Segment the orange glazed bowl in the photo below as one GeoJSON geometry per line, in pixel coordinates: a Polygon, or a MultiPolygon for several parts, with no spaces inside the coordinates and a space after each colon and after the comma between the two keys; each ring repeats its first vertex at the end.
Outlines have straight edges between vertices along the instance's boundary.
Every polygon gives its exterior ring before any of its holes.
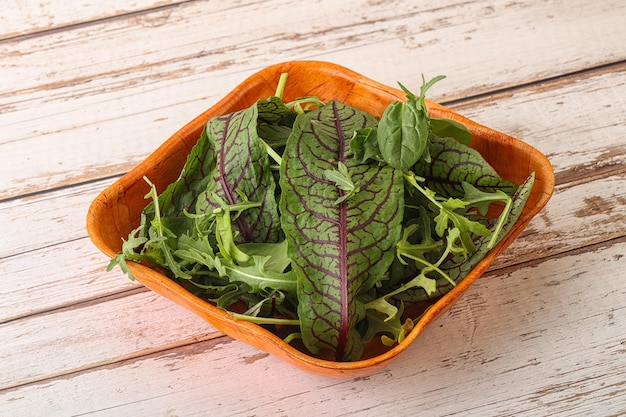
{"type": "MultiPolygon", "coordinates": [[[[87,217],[87,230],[94,244],[109,257],[115,257],[129,233],[139,225],[142,211],[148,202],[144,197],[149,192],[149,185],[142,179],[145,175],[161,191],[177,179],[190,151],[200,137],[203,128],[210,118],[246,108],[252,105],[259,99],[273,96],[281,73],[288,73],[289,78],[284,97],[285,102],[304,96],[317,96],[323,101],[337,100],[366,111],[379,118],[389,103],[395,100],[405,100],[405,94],[399,90],[374,81],[343,67],[330,63],[310,61],[296,61],[278,64],[261,70],[244,81],[215,105],[198,116],[173,135],[145,160],[102,192],[91,204],[87,217]]],[[[329,377],[356,377],[373,373],[383,368],[413,343],[426,327],[454,305],[476,279],[481,276],[499,254],[510,245],[548,201],[554,189],[554,174],[550,163],[544,155],[524,142],[476,123],[438,104],[426,101],[432,117],[455,119],[464,124],[473,134],[472,144],[503,178],[521,185],[531,173],[535,172],[535,182],[522,214],[509,232],[456,287],[433,303],[402,342],[390,348],[383,348],[379,345],[366,345],[364,359],[352,362],[338,362],[316,358],[285,342],[279,337],[258,325],[236,319],[213,304],[192,294],[167,276],[142,264],[128,262],[134,277],[147,287],[190,310],[227,335],[272,354],[305,371],[329,377]]]]}

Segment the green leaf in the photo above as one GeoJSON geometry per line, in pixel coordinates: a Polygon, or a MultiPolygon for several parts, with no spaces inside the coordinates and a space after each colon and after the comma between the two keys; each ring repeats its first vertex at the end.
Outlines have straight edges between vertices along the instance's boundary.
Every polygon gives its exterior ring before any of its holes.
{"type": "Polygon", "coordinates": [[[146,197],[152,199],[154,214],[153,220],[150,222],[150,226],[148,230],[149,240],[144,244],[146,258],[154,262],[158,265],[168,268],[176,278],[187,280],[192,278],[181,266],[175,259],[174,254],[176,243],[176,235],[169,229],[161,216],[160,201],[157,193],[156,186],[145,177],[143,178],[150,186],[150,190],[146,197]]]}
{"type": "Polygon", "coordinates": [[[354,155],[355,160],[360,163],[364,163],[369,160],[382,161],[383,159],[379,148],[377,136],[377,129],[373,128],[367,128],[365,129],[360,129],[355,131],[351,140],[350,141],[350,148],[354,155]]]}
{"type": "Polygon", "coordinates": [[[471,234],[475,234],[479,236],[491,236],[491,232],[482,224],[477,221],[471,220],[462,214],[455,212],[455,210],[465,208],[467,203],[461,200],[451,198],[441,203],[439,214],[435,218],[436,225],[435,230],[439,236],[443,236],[448,227],[450,222],[460,231],[460,237],[467,252],[473,252],[475,248],[471,234]]]}
{"type": "Polygon", "coordinates": [[[405,227],[403,231],[403,237],[397,244],[397,254],[402,263],[406,263],[402,258],[403,255],[410,255],[414,257],[426,259],[427,254],[434,252],[438,254],[441,250],[444,243],[440,240],[435,240],[432,238],[429,219],[425,212],[423,212],[419,219],[421,222],[421,226],[415,223],[410,224],[405,227]],[[413,243],[410,241],[414,235],[419,233],[421,237],[418,241],[420,243],[413,243]]]}
{"type": "Polygon", "coordinates": [[[284,301],[285,297],[284,293],[277,291],[272,291],[265,297],[263,297],[244,312],[243,315],[254,317],[265,316],[270,314],[274,306],[280,304],[284,301]]]}
{"type": "Polygon", "coordinates": [[[412,168],[415,174],[426,179],[425,186],[440,195],[457,198],[464,197],[463,183],[468,183],[480,190],[487,192],[494,192],[501,190],[509,195],[513,194],[518,186],[510,181],[502,179],[499,175],[477,151],[451,138],[430,137],[431,162],[420,161],[412,168]]]}
{"type": "Polygon", "coordinates": [[[485,215],[487,212],[491,203],[496,201],[505,203],[504,208],[499,216],[498,222],[492,234],[492,238],[487,246],[490,248],[494,246],[497,238],[510,212],[512,205],[512,198],[501,190],[490,193],[483,192],[477,189],[470,184],[466,183],[463,183],[463,187],[465,191],[464,201],[468,202],[468,206],[476,207],[481,214],[485,215]]]}
{"type": "MultiPolygon", "coordinates": [[[[488,245],[490,237],[480,237],[475,240],[476,250],[466,258],[459,256],[448,257],[439,267],[456,283],[460,282],[486,255],[490,249],[488,245]]],[[[533,172],[524,183],[520,185],[515,193],[512,197],[512,205],[509,214],[495,239],[495,245],[511,230],[519,218],[521,214],[532,189],[535,177],[533,172]]],[[[416,302],[425,300],[429,298],[441,296],[450,290],[452,286],[447,280],[437,277],[437,289],[433,294],[428,295],[423,291],[407,291],[396,296],[398,299],[411,302],[416,302]]],[[[486,228],[495,231],[496,223],[498,223],[498,219],[494,219],[485,221],[486,228]]]]}
{"type": "Polygon", "coordinates": [[[239,248],[248,255],[254,256],[269,257],[264,264],[264,267],[268,270],[281,273],[285,271],[291,264],[291,260],[288,255],[288,242],[284,240],[278,243],[244,243],[239,245],[239,248]]]}
{"type": "Polygon", "coordinates": [[[428,143],[428,122],[425,110],[419,107],[418,102],[414,100],[409,100],[405,102],[395,102],[390,104],[382,115],[377,132],[378,145],[383,160],[393,168],[404,170],[410,169],[421,157],[428,143]]]}
{"type": "Polygon", "coordinates": [[[391,346],[396,343],[402,342],[408,333],[413,329],[414,325],[413,321],[408,318],[402,323],[402,315],[405,308],[400,304],[399,312],[395,315],[393,319],[388,320],[386,316],[372,309],[367,310],[367,314],[364,327],[362,331],[364,341],[370,341],[375,335],[381,335],[381,339],[384,345],[391,346]]]}
{"type": "Polygon", "coordinates": [[[394,247],[400,236],[403,200],[402,174],[390,167],[359,164],[349,157],[349,141],[355,130],[376,126],[376,121],[371,115],[335,101],[298,117],[284,153],[281,169],[281,222],[289,244],[289,254],[298,278],[298,315],[301,321],[302,341],[314,355],[323,351],[333,352],[338,360],[352,360],[360,358],[363,349],[361,337],[354,327],[365,315],[365,307],[359,296],[372,288],[388,269],[394,257],[394,247]],[[345,164],[353,182],[360,185],[360,191],[341,204],[334,204],[343,192],[324,176],[325,171],[334,168],[339,161],[345,164]]]}
{"type": "Polygon", "coordinates": [[[226,271],[223,269],[220,261],[213,252],[213,249],[210,244],[207,235],[197,239],[192,238],[187,235],[181,235],[178,240],[177,248],[174,252],[174,256],[179,259],[192,265],[197,264],[204,266],[211,270],[216,270],[220,276],[224,276],[226,271]]]}
{"type": "MultiPolygon", "coordinates": [[[[166,187],[166,188],[158,197],[158,202],[161,216],[168,217],[182,216],[184,211],[195,212],[194,208],[197,196],[205,190],[211,179],[208,173],[212,172],[215,166],[215,148],[213,142],[208,139],[206,129],[203,129],[200,139],[192,149],[182,170],[177,180],[166,187]]],[[[154,203],[150,203],[143,211],[142,215],[147,218],[141,223],[147,226],[154,216],[154,203]]]]}
{"type": "Polygon", "coordinates": [[[397,307],[393,305],[388,302],[387,297],[381,297],[367,303],[365,307],[369,310],[374,310],[386,316],[384,320],[385,322],[389,321],[394,318],[395,318],[399,311],[397,307]]]}
{"type": "Polygon", "coordinates": [[[464,200],[468,206],[477,208],[480,214],[484,216],[492,203],[497,201],[504,202],[508,201],[511,197],[499,189],[494,192],[485,192],[480,190],[468,183],[465,182],[462,184],[464,192],[463,202],[464,200]]]}
{"type": "Polygon", "coordinates": [[[444,137],[452,138],[465,145],[469,146],[472,139],[472,134],[463,124],[454,120],[442,118],[430,118],[429,120],[431,132],[435,135],[441,138],[446,138],[444,137]]]}
{"type": "Polygon", "coordinates": [[[274,149],[284,146],[291,132],[291,128],[295,119],[295,114],[283,102],[281,98],[277,97],[272,97],[266,100],[259,100],[257,103],[258,118],[257,123],[257,131],[259,136],[274,149]]]}
{"type": "Polygon", "coordinates": [[[338,169],[326,169],[324,172],[324,177],[328,180],[334,182],[337,187],[345,192],[335,201],[335,205],[339,204],[351,197],[360,190],[354,183],[345,164],[338,162],[338,169]]]}
{"type": "Polygon", "coordinates": [[[365,307],[369,310],[374,310],[381,314],[386,316],[384,320],[386,322],[399,318],[402,313],[398,308],[389,302],[389,299],[411,289],[420,288],[424,290],[429,295],[433,294],[436,291],[437,283],[435,279],[429,278],[423,272],[398,288],[382,296],[367,303],[365,307]]]}
{"type": "Polygon", "coordinates": [[[193,282],[194,285],[203,290],[202,295],[210,301],[216,303],[216,306],[222,309],[227,310],[232,305],[240,300],[244,296],[249,293],[250,289],[245,283],[229,283],[225,285],[205,285],[193,282]]]}
{"type": "Polygon", "coordinates": [[[205,189],[196,199],[195,213],[209,213],[225,204],[231,206],[245,202],[258,203],[258,207],[252,207],[241,212],[232,221],[233,237],[236,242],[277,242],[282,239],[277,202],[275,196],[276,184],[271,168],[271,162],[263,142],[259,137],[256,129],[257,119],[257,106],[254,105],[246,109],[213,118],[207,123],[206,132],[207,140],[214,142],[215,162],[213,170],[204,174],[211,178],[205,189]]]}
{"type": "Polygon", "coordinates": [[[251,292],[256,292],[266,289],[270,289],[295,292],[297,283],[296,275],[293,270],[283,273],[275,272],[265,266],[270,257],[265,257],[253,255],[250,262],[245,266],[238,265],[224,260],[224,267],[230,280],[245,283],[249,286],[251,292]]]}
{"type": "Polygon", "coordinates": [[[380,120],[377,131],[377,138],[380,152],[384,161],[395,169],[408,170],[424,156],[426,161],[430,161],[430,153],[428,149],[430,128],[428,112],[425,102],[425,94],[429,88],[444,77],[438,76],[427,82],[422,75],[423,83],[418,98],[399,82],[399,84],[406,94],[407,98],[405,102],[394,101],[387,107],[380,120]]]}

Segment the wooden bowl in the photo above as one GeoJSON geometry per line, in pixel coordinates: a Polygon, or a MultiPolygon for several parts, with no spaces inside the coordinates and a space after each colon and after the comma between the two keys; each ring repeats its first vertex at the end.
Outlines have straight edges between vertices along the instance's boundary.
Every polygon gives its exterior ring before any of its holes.
{"type": "MultiPolygon", "coordinates": [[[[372,80],[350,70],[331,63],[308,61],[297,61],[278,64],[262,70],[247,79],[215,105],[201,114],[179,130],[145,160],[101,193],[90,206],[87,218],[87,230],[94,244],[108,256],[113,257],[121,250],[122,240],[140,223],[140,215],[147,202],[144,198],[149,189],[142,176],[146,176],[161,190],[177,179],[190,151],[198,139],[204,126],[211,117],[228,113],[251,106],[258,99],[273,96],[280,73],[287,72],[289,76],[284,99],[290,101],[300,96],[313,95],[324,101],[335,99],[367,111],[379,118],[390,101],[406,99],[403,92],[372,80]]],[[[355,377],[370,374],[386,366],[413,343],[423,330],[452,306],[505,248],[517,237],[550,198],[554,187],[554,174],[549,161],[538,150],[512,137],[480,125],[438,104],[428,101],[427,105],[433,117],[444,117],[461,121],[473,134],[472,147],[479,151],[501,176],[520,184],[534,171],[536,175],[534,186],[521,216],[512,229],[458,285],[431,306],[403,342],[386,351],[366,351],[366,359],[353,362],[337,362],[319,359],[302,352],[258,325],[234,319],[227,313],[184,289],[173,280],[143,265],[129,262],[130,267],[136,279],[151,289],[197,314],[225,334],[272,354],[305,371],[330,377],[355,377]]]]}

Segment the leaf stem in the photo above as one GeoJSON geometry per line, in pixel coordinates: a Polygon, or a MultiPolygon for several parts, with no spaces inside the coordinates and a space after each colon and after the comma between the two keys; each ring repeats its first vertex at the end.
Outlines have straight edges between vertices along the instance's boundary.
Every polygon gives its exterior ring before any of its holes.
{"type": "Polygon", "coordinates": [[[281,99],[283,95],[288,76],[288,73],[281,73],[277,87],[275,94],[275,96],[281,99]]]}
{"type": "Polygon", "coordinates": [[[258,139],[264,146],[269,156],[280,166],[282,163],[282,157],[269,145],[263,140],[263,139],[259,138],[258,139]]]}
{"type": "Polygon", "coordinates": [[[442,270],[438,266],[431,263],[422,258],[416,257],[410,254],[403,254],[403,255],[426,266],[427,272],[422,272],[423,275],[428,272],[433,271],[437,272],[453,286],[456,286],[456,283],[442,270]]]}
{"type": "Polygon", "coordinates": [[[298,339],[302,339],[302,334],[299,332],[293,332],[295,333],[291,333],[286,337],[282,340],[286,343],[289,344],[294,340],[298,339]]]}
{"type": "Polygon", "coordinates": [[[504,225],[510,214],[512,207],[513,201],[510,196],[506,195],[507,197],[504,209],[503,210],[498,219],[496,226],[488,243],[487,248],[490,249],[494,247],[497,242],[500,234],[504,225]]]}
{"type": "Polygon", "coordinates": [[[278,318],[258,317],[248,315],[239,313],[229,312],[230,315],[234,318],[240,320],[248,321],[257,324],[264,324],[285,325],[289,325],[300,326],[300,320],[296,319],[282,319],[278,318]]]}
{"type": "Polygon", "coordinates": [[[150,187],[149,193],[144,197],[153,199],[154,211],[154,218],[151,223],[151,224],[156,230],[159,239],[155,241],[161,247],[166,264],[177,277],[188,280],[192,278],[189,274],[183,271],[178,263],[175,261],[170,249],[167,244],[167,236],[165,236],[165,229],[161,220],[159,201],[156,187],[145,175],[143,178],[150,187]]]}

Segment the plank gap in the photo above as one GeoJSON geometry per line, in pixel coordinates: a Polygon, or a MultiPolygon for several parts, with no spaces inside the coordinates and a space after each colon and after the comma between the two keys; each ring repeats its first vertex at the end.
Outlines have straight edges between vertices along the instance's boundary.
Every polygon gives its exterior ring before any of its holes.
{"type": "Polygon", "coordinates": [[[27,313],[5,318],[0,321],[0,325],[8,324],[16,321],[53,313],[57,313],[67,311],[88,307],[105,302],[150,291],[150,290],[142,285],[136,287],[120,291],[115,291],[94,297],[85,298],[81,300],[77,300],[70,303],[62,304],[31,311],[27,313]]]}
{"type": "Polygon", "coordinates": [[[0,45],[4,42],[17,42],[21,41],[49,35],[75,29],[87,27],[94,25],[116,20],[123,19],[130,17],[146,15],[152,13],[176,8],[187,3],[195,2],[198,0],[183,0],[177,3],[151,7],[146,9],[131,11],[124,13],[98,18],[92,20],[75,23],[65,24],[61,26],[40,30],[36,30],[32,32],[0,38],[0,45]]]}
{"type": "Polygon", "coordinates": [[[199,350],[208,350],[220,344],[230,343],[234,339],[217,331],[202,334],[178,341],[154,347],[142,349],[135,352],[100,361],[38,377],[17,382],[0,388],[0,394],[11,392],[26,386],[37,385],[71,377],[90,372],[97,369],[110,369],[170,353],[186,355],[179,352],[182,349],[192,348],[192,351],[199,350]]]}
{"type": "Polygon", "coordinates": [[[581,255],[592,252],[618,244],[626,242],[626,234],[618,237],[596,242],[585,246],[571,249],[551,254],[552,255],[545,256],[522,262],[510,264],[485,271],[484,277],[511,272],[521,268],[537,266],[547,261],[558,259],[570,256],[581,255]]]}
{"type": "Polygon", "coordinates": [[[495,89],[461,98],[441,102],[442,105],[453,108],[457,111],[462,108],[471,106],[473,107],[482,102],[492,103],[499,100],[513,96],[523,90],[533,90],[538,88],[542,91],[547,90],[552,90],[562,86],[595,76],[626,71],[626,60],[614,61],[616,62],[602,64],[571,72],[560,74],[556,76],[543,78],[520,84],[513,86],[495,89]]]}
{"type": "Polygon", "coordinates": [[[32,199],[50,192],[56,192],[82,186],[87,186],[91,184],[103,181],[109,181],[112,183],[128,173],[123,171],[123,173],[113,174],[106,176],[70,183],[31,192],[24,193],[3,198],[0,198],[0,203],[6,203],[21,199],[32,199]]]}

